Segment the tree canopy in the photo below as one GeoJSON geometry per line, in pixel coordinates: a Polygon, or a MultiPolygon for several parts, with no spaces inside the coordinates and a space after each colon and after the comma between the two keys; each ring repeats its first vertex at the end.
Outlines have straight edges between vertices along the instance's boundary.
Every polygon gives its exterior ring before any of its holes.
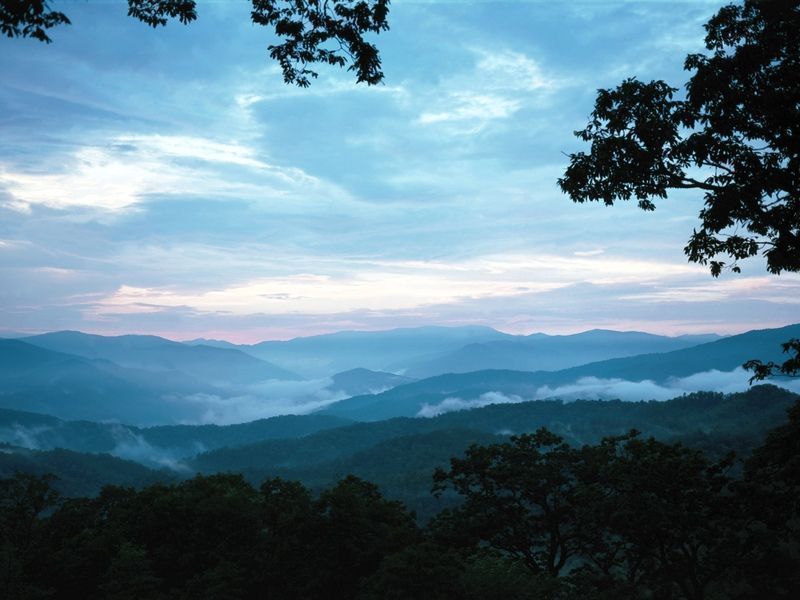
{"type": "MultiPolygon", "coordinates": [[[[693,231],[684,249],[689,261],[709,266],[712,276],[719,276],[724,268],[739,273],[741,259],[762,255],[769,273],[800,272],[800,0],[745,1],[743,5],[726,5],[705,25],[707,54],[690,54],[683,65],[691,74],[683,92],[663,81],[643,82],[631,77],[614,89],[599,89],[589,124],[575,135],[591,145],[590,151],[570,154],[570,163],[558,185],[574,202],[600,201],[612,206],[616,201],[636,199],[639,207],[649,212],[673,190],[692,189],[702,196],[703,206],[699,212],[700,226],[693,231]]],[[[789,340],[783,349],[791,356],[783,365],[749,360],[747,367],[754,370],[754,379],[762,379],[774,373],[793,376],[799,372],[800,340],[789,340]]]]}
{"type": "Polygon", "coordinates": [[[64,498],[52,490],[53,477],[22,474],[0,479],[0,597],[12,600],[44,597],[101,599],[170,598],[326,600],[480,600],[657,598],[667,600],[798,598],[800,590],[800,403],[790,408],[788,421],[772,431],[741,468],[728,455],[716,461],[699,450],[640,436],[636,431],[605,438],[596,444],[576,446],[544,428],[487,445],[474,445],[436,471],[434,490],[456,501],[424,525],[399,502],[385,498],[378,486],[350,474],[328,488],[314,491],[297,482],[272,477],[255,487],[239,474],[225,473],[133,488],[106,486],[94,497],[64,498]]]}
{"type": "Polygon", "coordinates": [[[589,153],[570,154],[570,165],[558,183],[574,202],[601,201],[610,206],[619,200],[636,199],[643,210],[655,210],[655,200],[667,198],[669,190],[690,189],[702,194],[704,205],[699,214],[700,227],[693,232],[684,250],[691,261],[709,265],[715,277],[726,267],[738,273],[741,260],[763,253],[770,273],[800,272],[800,55],[800,4],[799,0],[747,1],[742,5],[724,6],[706,25],[705,45],[711,54],[690,54],[685,61],[685,69],[693,73],[679,98],[678,89],[662,81],[642,82],[632,77],[612,90],[599,90],[589,124],[575,135],[592,145],[589,153]]]}
{"type": "MultiPolygon", "coordinates": [[[[365,82],[369,85],[378,84],[383,78],[380,56],[377,47],[366,40],[365,35],[388,30],[389,0],[252,0],[251,18],[254,23],[271,29],[282,42],[268,46],[270,57],[279,62],[285,83],[306,87],[319,75],[311,66],[318,63],[348,68],[355,73],[357,82],[365,82]]],[[[47,31],[57,26],[70,24],[70,19],[62,12],[53,10],[47,0],[0,0],[0,32],[10,38],[32,38],[47,43],[53,42],[47,31]]],[[[154,28],[164,26],[171,20],[176,19],[186,25],[198,19],[196,0],[128,0],[128,15],[154,28]]]]}

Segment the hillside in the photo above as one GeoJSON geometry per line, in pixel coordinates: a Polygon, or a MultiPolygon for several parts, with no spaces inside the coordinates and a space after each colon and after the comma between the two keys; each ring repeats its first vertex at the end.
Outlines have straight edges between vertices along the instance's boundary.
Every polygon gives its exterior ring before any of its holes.
{"type": "MultiPolygon", "coordinates": [[[[151,376],[105,363],[99,363],[81,357],[43,349],[19,340],[0,340],[0,408],[39,412],[67,419],[119,420],[137,423],[155,423],[190,417],[190,408],[162,398],[172,388],[163,387],[175,382],[187,383],[183,376],[166,373],[156,380],[151,376]]],[[[195,382],[194,392],[211,392],[214,388],[195,382]]]]}
{"type": "MultiPolygon", "coordinates": [[[[664,353],[648,354],[596,362],[557,371],[522,372],[503,370],[493,370],[437,376],[400,386],[380,394],[358,396],[335,403],[323,409],[323,413],[358,420],[372,421],[399,416],[416,416],[426,405],[433,406],[451,398],[467,401],[480,399],[482,395],[494,393],[510,396],[517,396],[516,400],[562,396],[572,398],[596,394],[590,381],[585,385],[573,385],[590,377],[600,381],[593,387],[602,390],[605,382],[652,382],[656,386],[641,386],[639,399],[647,399],[654,387],[675,385],[675,380],[710,371],[731,372],[749,359],[781,360],[781,342],[794,337],[800,337],[800,324],[781,328],[752,331],[692,347],[664,353]]],[[[659,394],[669,394],[669,389],[656,389],[659,394]]],[[[605,397],[615,397],[613,388],[605,397]]],[[[681,392],[676,388],[671,395],[681,392]]]]}
{"type": "Polygon", "coordinates": [[[329,376],[335,373],[357,368],[363,368],[379,371],[401,372],[411,364],[420,362],[444,352],[454,351],[471,343],[513,338],[514,337],[487,327],[472,326],[452,327],[441,327],[428,326],[380,331],[346,331],[316,336],[297,338],[286,341],[268,341],[241,348],[253,355],[309,377],[329,376]]]}
{"type": "Polygon", "coordinates": [[[546,427],[574,445],[596,443],[606,436],[624,434],[633,429],[662,440],[680,440],[703,449],[713,456],[720,456],[733,449],[743,455],[761,442],[765,432],[786,421],[786,410],[800,400],[800,396],[770,385],[755,387],[744,393],[726,395],[710,392],[691,394],[663,402],[580,401],[565,403],[554,400],[492,405],[483,408],[446,414],[433,418],[399,418],[369,423],[360,423],[319,432],[301,439],[267,441],[236,448],[220,449],[200,455],[186,464],[201,473],[225,471],[243,472],[252,481],[257,482],[266,477],[279,476],[303,481],[315,487],[325,486],[348,472],[367,477],[383,486],[389,495],[408,499],[414,497],[428,507],[429,473],[472,443],[493,440],[546,427]]]}
{"type": "Polygon", "coordinates": [[[541,335],[519,336],[512,340],[502,340],[471,344],[447,354],[412,365],[407,369],[407,376],[422,378],[448,373],[463,373],[482,370],[553,371],[609,359],[652,353],[660,353],[687,348],[719,339],[717,335],[700,335],[669,337],[637,332],[624,332],[601,330],[592,330],[572,335],[541,335]]]}
{"type": "Polygon", "coordinates": [[[163,464],[168,461],[177,462],[182,458],[217,448],[238,446],[270,439],[302,437],[326,429],[348,425],[349,421],[335,417],[323,415],[296,416],[290,415],[258,420],[243,424],[223,426],[213,425],[186,425],[143,427],[85,421],[69,421],[46,415],[21,411],[0,409],[0,442],[40,450],[63,448],[79,452],[108,453],[137,460],[146,464],[163,464]]]}
{"type": "Polygon", "coordinates": [[[47,349],[92,359],[104,359],[123,367],[153,371],[178,371],[207,383],[218,384],[248,384],[272,379],[293,380],[300,379],[297,375],[263,360],[258,359],[235,348],[224,348],[201,345],[187,345],[155,336],[129,335],[109,337],[70,331],[61,331],[24,338],[25,342],[47,349]]]}

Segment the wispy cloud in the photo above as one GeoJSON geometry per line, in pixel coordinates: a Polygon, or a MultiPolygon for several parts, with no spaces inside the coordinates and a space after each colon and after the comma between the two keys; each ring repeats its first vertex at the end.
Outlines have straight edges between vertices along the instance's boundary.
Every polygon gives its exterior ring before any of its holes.
{"type": "Polygon", "coordinates": [[[154,196],[163,198],[168,196],[213,198],[220,197],[261,203],[322,194],[325,198],[342,200],[347,196],[342,191],[294,167],[289,168],[272,165],[258,158],[257,150],[242,143],[220,141],[198,137],[159,135],[125,135],[116,136],[109,144],[79,148],[60,172],[14,172],[7,168],[0,171],[0,181],[12,198],[5,204],[13,209],[28,212],[33,204],[58,209],[81,207],[113,212],[128,210],[154,196]]]}
{"type": "Polygon", "coordinates": [[[507,255],[449,262],[348,260],[350,270],[339,265],[336,273],[303,273],[250,280],[223,289],[183,290],[173,288],[147,288],[123,285],[112,295],[96,303],[90,310],[96,314],[123,314],[152,312],[164,308],[187,307],[193,310],[237,314],[326,314],[364,309],[381,310],[398,310],[460,302],[466,299],[498,298],[550,291],[580,282],[613,283],[645,281],[657,272],[659,278],[696,272],[694,268],[618,258],[507,255]]]}
{"type": "Polygon", "coordinates": [[[429,107],[419,115],[417,122],[422,125],[453,124],[455,133],[476,133],[493,121],[509,118],[524,107],[531,107],[542,100],[547,92],[552,92],[566,84],[566,80],[553,75],[547,76],[536,61],[522,53],[509,50],[503,51],[476,49],[471,51],[475,57],[474,68],[469,72],[456,74],[444,79],[431,99],[429,107]]]}

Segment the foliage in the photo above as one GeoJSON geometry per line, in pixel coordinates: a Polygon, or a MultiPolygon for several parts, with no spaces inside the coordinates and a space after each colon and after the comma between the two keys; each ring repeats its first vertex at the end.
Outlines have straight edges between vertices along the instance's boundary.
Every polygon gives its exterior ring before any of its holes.
{"type": "Polygon", "coordinates": [[[511,443],[486,446],[470,446],[464,459],[452,458],[450,470],[437,469],[434,476],[436,494],[451,486],[466,500],[449,519],[458,523],[459,535],[472,536],[509,556],[518,559],[533,572],[557,576],[578,549],[576,531],[573,525],[575,481],[571,469],[576,452],[548,430],[541,429],[532,435],[527,434],[511,438],[511,443]]]}
{"type": "Polygon", "coordinates": [[[200,476],[172,485],[154,484],[139,490],[108,486],[96,497],[62,500],[51,490],[52,478],[17,474],[0,482],[0,561],[3,598],[242,598],[274,597],[290,600],[418,600],[488,600],[538,598],[551,600],[633,598],[685,599],[742,598],[795,598],[800,590],[800,461],[800,403],[794,404],[788,422],[775,429],[747,461],[742,477],[730,475],[731,457],[711,461],[701,451],[642,437],[635,431],[576,447],[546,429],[483,446],[474,445],[435,474],[435,488],[457,494],[464,500],[421,529],[401,503],[385,499],[374,484],[349,475],[316,496],[300,482],[269,478],[256,489],[238,474],[200,476]]]}
{"type": "MultiPolygon", "coordinates": [[[[251,18],[253,23],[270,28],[282,42],[268,46],[270,56],[280,64],[285,82],[305,87],[319,74],[309,66],[317,63],[345,67],[355,73],[357,81],[373,85],[383,81],[383,76],[378,48],[364,39],[366,34],[378,34],[388,29],[389,0],[252,0],[251,18]]],[[[67,16],[60,12],[51,10],[46,0],[0,0],[0,32],[9,37],[31,37],[48,43],[52,41],[45,31],[58,25],[71,24],[67,16]]],[[[154,28],[166,25],[170,19],[176,19],[185,25],[197,20],[196,0],[128,0],[128,15],[154,28]]]]}
{"type": "MultiPolygon", "coordinates": [[[[783,575],[771,568],[770,590],[797,589],[796,570],[800,528],[795,527],[797,480],[796,468],[768,478],[786,491],[783,502],[793,503],[793,510],[766,494],[754,495],[751,472],[742,483],[727,475],[732,456],[713,463],[697,450],[638,437],[638,432],[607,438],[599,444],[572,450],[558,437],[542,429],[534,436],[519,436],[504,444],[470,448],[465,459],[452,459],[450,469],[436,471],[436,490],[452,487],[465,499],[460,508],[440,514],[432,526],[443,543],[480,552],[487,547],[527,568],[542,585],[550,578],[553,586],[541,597],[596,598],[645,597],[694,599],[735,596],[764,584],[754,565],[764,566],[780,554],[783,575]],[[769,547],[763,534],[763,520],[769,514],[773,546],[769,547]],[[776,547],[774,541],[782,539],[784,546],[776,547]]],[[[773,454],[772,446],[779,445],[785,455],[798,445],[797,427],[786,426],[776,431],[748,464],[751,471],[761,454],[773,454]]],[[[785,464],[782,457],[773,456],[777,464],[785,464]]]]}
{"type": "MultiPolygon", "coordinates": [[[[741,5],[724,6],[705,26],[707,54],[690,54],[685,61],[685,69],[692,72],[683,99],[676,98],[677,89],[660,80],[646,83],[631,78],[612,90],[599,90],[589,125],[575,135],[592,145],[589,153],[570,154],[570,165],[558,183],[574,202],[601,201],[608,205],[635,198],[642,210],[655,210],[655,198],[666,198],[670,190],[688,189],[702,192],[704,205],[699,214],[701,228],[694,230],[684,250],[690,261],[709,265],[712,276],[719,276],[725,267],[740,273],[739,260],[763,254],[769,273],[800,272],[800,89],[800,2],[796,0],[747,0],[741,5]]],[[[800,358],[800,344],[793,340],[783,346],[794,355],[781,365],[753,360],[745,364],[754,371],[753,381],[778,373],[797,375],[800,358]]]]}
{"type": "Polygon", "coordinates": [[[45,31],[51,28],[63,24],[70,24],[69,20],[65,14],[51,9],[47,0],[0,0],[0,33],[8,37],[29,37],[47,43],[52,41],[45,31]]]}
{"type": "Polygon", "coordinates": [[[37,542],[41,525],[40,516],[58,506],[60,499],[59,495],[51,486],[54,477],[50,475],[37,476],[18,472],[12,478],[0,480],[0,597],[9,599],[37,597],[42,591],[35,580],[35,570],[30,568],[37,553],[37,542]]]}
{"type": "Polygon", "coordinates": [[[687,84],[685,99],[676,99],[677,89],[660,80],[646,83],[630,78],[615,89],[599,91],[590,123],[575,135],[592,145],[589,153],[570,154],[570,165],[558,184],[575,202],[602,201],[608,205],[635,197],[643,210],[655,210],[654,198],[666,198],[669,190],[690,189],[703,193],[704,207],[700,212],[701,227],[693,233],[685,250],[690,261],[708,265],[716,277],[727,264],[718,258],[723,254],[733,259],[730,269],[739,272],[738,261],[763,252],[769,272],[800,271],[800,202],[796,177],[800,162],[800,87],[796,84],[800,62],[800,4],[797,0],[747,1],[741,6],[726,6],[706,24],[706,46],[711,55],[695,54],[686,57],[685,68],[693,73],[687,84]]]}
{"type": "Polygon", "coordinates": [[[797,376],[800,372],[800,339],[792,339],[782,344],[783,352],[791,355],[790,358],[779,364],[772,361],[764,362],[756,359],[748,361],[743,365],[745,369],[753,371],[753,375],[750,380],[751,383],[769,378],[774,375],[779,374],[787,376],[797,376]],[[791,356],[792,352],[795,356],[791,356]]]}

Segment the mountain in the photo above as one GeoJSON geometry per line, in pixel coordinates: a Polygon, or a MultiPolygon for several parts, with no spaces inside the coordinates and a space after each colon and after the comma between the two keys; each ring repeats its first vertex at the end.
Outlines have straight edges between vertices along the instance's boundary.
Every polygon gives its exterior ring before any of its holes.
{"type": "MultiPolygon", "coordinates": [[[[38,347],[19,340],[0,340],[0,408],[34,411],[71,419],[91,418],[97,420],[125,420],[136,423],[166,421],[190,417],[190,413],[185,406],[165,398],[168,391],[162,384],[177,380],[184,381],[185,376],[166,373],[164,378],[153,378],[151,374],[125,370],[120,367],[38,347]]],[[[211,390],[206,386],[197,384],[195,391],[211,390]]]]}
{"type": "Polygon", "coordinates": [[[713,334],[672,337],[661,336],[639,332],[622,332],[596,329],[572,335],[555,335],[534,334],[530,336],[520,336],[513,340],[502,340],[470,344],[452,352],[411,365],[405,374],[419,379],[447,373],[463,373],[480,370],[499,369],[525,371],[552,371],[603,360],[649,353],[659,353],[686,348],[721,338],[713,334]]]}
{"type": "Polygon", "coordinates": [[[182,341],[181,343],[192,346],[202,345],[220,348],[235,349],[241,349],[239,345],[224,340],[220,340],[203,338],[197,338],[195,339],[182,341]]]}
{"type": "MultiPolygon", "coordinates": [[[[196,473],[241,472],[255,485],[270,476],[298,480],[318,491],[351,473],[377,483],[388,497],[405,501],[424,520],[444,506],[430,495],[432,469],[447,465],[450,457],[461,455],[470,444],[505,441],[510,436],[546,427],[573,445],[592,444],[609,435],[621,435],[634,428],[665,441],[679,441],[705,451],[713,459],[735,450],[741,458],[762,442],[765,432],[785,422],[787,409],[800,401],[800,396],[767,384],[736,394],[700,392],[665,401],[634,402],[583,400],[568,402],[549,400],[493,405],[469,411],[452,412],[432,418],[397,418],[374,423],[336,424],[335,420],[321,421],[319,415],[284,417],[235,426],[128,428],[149,443],[175,446],[202,439],[207,443],[242,443],[248,436],[310,432],[300,437],[267,438],[235,447],[223,447],[195,456],[165,456],[163,461],[147,460],[143,454],[125,456],[150,465],[170,465],[172,469],[155,471],[105,454],[90,454],[61,449],[24,450],[16,444],[0,444],[0,478],[18,470],[35,473],[53,472],[62,479],[59,485],[68,493],[94,494],[105,483],[138,486],[148,482],[188,477],[196,473]],[[311,432],[319,424],[325,428],[311,432]]],[[[0,429],[9,422],[31,429],[49,429],[57,434],[88,438],[116,426],[94,423],[66,423],[40,414],[0,412],[0,429]]]]}
{"type": "Polygon", "coordinates": [[[662,354],[648,354],[599,362],[560,371],[560,380],[564,381],[572,378],[591,376],[607,378],[617,378],[633,381],[649,380],[663,382],[670,378],[679,377],[686,377],[696,373],[713,370],[722,371],[730,371],[739,367],[749,359],[758,358],[762,360],[782,361],[785,357],[782,353],[781,344],[791,338],[800,337],[800,323],[779,328],[755,330],[721,339],[716,341],[662,354]]]}
{"type": "Polygon", "coordinates": [[[50,350],[92,359],[105,359],[122,367],[155,371],[179,371],[206,383],[219,384],[251,384],[273,379],[286,380],[296,380],[301,378],[295,374],[236,349],[211,347],[204,345],[190,346],[155,336],[129,335],[108,337],[71,331],[61,331],[24,338],[25,342],[50,350]]]}
{"type": "Polygon", "coordinates": [[[362,368],[358,368],[332,375],[332,383],[326,388],[331,391],[344,393],[350,396],[379,393],[395,387],[415,381],[414,379],[390,373],[369,370],[362,368]]]}
{"type": "Polygon", "coordinates": [[[174,472],[162,470],[153,470],[133,461],[125,460],[105,454],[94,454],[80,453],[62,449],[39,451],[22,448],[0,443],[0,479],[11,478],[17,471],[35,475],[57,474],[52,486],[63,495],[69,497],[89,497],[97,495],[104,486],[113,485],[138,488],[157,483],[173,483],[177,478],[174,472]]]}
{"type": "Polygon", "coordinates": [[[253,355],[309,377],[327,377],[339,372],[357,368],[400,373],[410,365],[418,363],[446,352],[450,352],[469,344],[515,338],[487,327],[472,326],[456,327],[442,327],[428,326],[380,331],[348,331],[316,336],[297,338],[287,341],[268,341],[240,348],[253,355]]]}
{"type": "Polygon", "coordinates": [[[164,466],[201,452],[223,447],[233,447],[271,439],[293,438],[305,436],[325,429],[349,425],[350,421],[326,415],[295,416],[289,415],[257,420],[247,423],[227,426],[209,425],[190,426],[186,425],[142,427],[121,424],[63,420],[49,415],[0,408],[0,442],[35,450],[48,450],[63,448],[78,452],[107,453],[120,457],[133,459],[145,464],[164,466]]]}
{"type": "MultiPolygon", "coordinates": [[[[732,371],[751,358],[779,361],[782,355],[780,343],[794,337],[800,337],[800,324],[774,329],[756,330],[683,349],[665,353],[647,354],[596,362],[557,371],[524,372],[504,370],[477,371],[468,373],[442,375],[399,386],[383,393],[358,396],[337,402],[325,408],[321,412],[355,420],[376,420],[402,416],[415,416],[426,404],[435,405],[452,397],[463,401],[479,399],[485,394],[496,393],[517,396],[519,400],[550,396],[559,397],[558,386],[567,386],[589,378],[635,382],[651,381],[656,384],[668,384],[672,380],[714,370],[725,372],[732,371]]],[[[641,399],[647,399],[648,390],[643,388],[641,399]]]]}
{"type": "Polygon", "coordinates": [[[710,457],[720,458],[733,449],[741,457],[761,443],[767,431],[785,422],[787,409],[800,401],[800,396],[771,385],[753,387],[745,393],[725,394],[707,392],[693,393],[670,400],[634,402],[583,400],[565,403],[553,400],[493,405],[473,410],[449,413],[433,418],[396,418],[378,422],[360,423],[319,432],[301,439],[267,441],[235,448],[223,448],[200,455],[186,464],[200,473],[241,472],[253,483],[275,476],[298,480],[318,490],[351,473],[378,483],[389,497],[401,499],[424,515],[436,513],[430,496],[431,474],[435,466],[447,466],[449,457],[460,455],[470,444],[503,441],[510,435],[535,431],[544,426],[574,445],[593,444],[608,436],[625,434],[635,428],[644,435],[667,441],[680,441],[706,451],[710,457]]]}

